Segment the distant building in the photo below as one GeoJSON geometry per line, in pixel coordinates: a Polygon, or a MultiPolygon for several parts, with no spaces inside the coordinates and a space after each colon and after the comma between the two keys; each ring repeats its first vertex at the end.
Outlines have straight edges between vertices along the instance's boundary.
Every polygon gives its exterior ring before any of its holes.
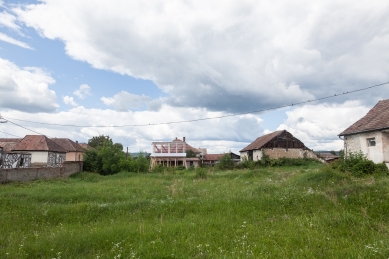
{"type": "Polygon", "coordinates": [[[66,161],[83,161],[83,157],[84,155],[85,149],[81,147],[78,143],[79,142],[75,142],[67,138],[49,138],[57,144],[64,148],[66,152],[66,161]]]}
{"type": "Polygon", "coordinates": [[[339,134],[339,137],[343,137],[344,141],[344,148],[345,156],[349,155],[352,152],[357,152],[361,151],[369,159],[376,163],[380,163],[385,162],[389,168],[389,99],[379,101],[368,113],[345,130],[339,134]]]}
{"type": "Polygon", "coordinates": [[[278,159],[283,157],[294,158],[313,158],[325,163],[325,160],[319,157],[311,150],[306,147],[299,139],[295,138],[292,134],[285,130],[279,130],[259,137],[254,141],[246,147],[240,151],[240,156],[242,161],[246,160],[250,160],[255,161],[261,160],[264,154],[274,159],[278,159]]]}
{"type": "Polygon", "coordinates": [[[230,157],[233,161],[236,164],[240,162],[240,156],[232,152],[227,152],[229,153],[219,154],[206,154],[203,156],[202,163],[203,165],[214,166],[226,155],[229,155],[230,157]]]}
{"type": "Polygon", "coordinates": [[[158,165],[169,167],[178,166],[183,166],[188,169],[191,166],[197,167],[200,166],[201,159],[200,159],[202,155],[201,151],[193,147],[186,143],[186,140],[184,136],[183,141],[177,138],[170,142],[152,142],[152,152],[150,156],[151,164],[150,163],[151,168],[158,165]],[[186,156],[188,150],[192,150],[196,157],[188,158],[186,156]]]}

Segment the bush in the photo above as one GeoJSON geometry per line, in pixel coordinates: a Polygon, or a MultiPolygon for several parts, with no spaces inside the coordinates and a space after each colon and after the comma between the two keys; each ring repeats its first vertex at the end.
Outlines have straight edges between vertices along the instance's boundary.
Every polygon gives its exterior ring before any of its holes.
{"type": "Polygon", "coordinates": [[[196,174],[195,176],[196,178],[205,179],[207,178],[207,169],[203,168],[199,168],[201,167],[195,169],[196,174]]]}
{"type": "Polygon", "coordinates": [[[230,154],[228,153],[224,155],[223,156],[217,164],[217,166],[216,164],[217,169],[224,170],[229,170],[233,169],[235,165],[234,164],[233,160],[231,158],[230,154]]]}
{"type": "Polygon", "coordinates": [[[337,161],[331,164],[331,167],[342,172],[349,172],[356,176],[360,176],[368,174],[378,173],[382,174],[383,173],[387,174],[389,171],[385,164],[386,163],[376,164],[370,160],[361,152],[352,152],[346,157],[341,156],[337,161]]]}

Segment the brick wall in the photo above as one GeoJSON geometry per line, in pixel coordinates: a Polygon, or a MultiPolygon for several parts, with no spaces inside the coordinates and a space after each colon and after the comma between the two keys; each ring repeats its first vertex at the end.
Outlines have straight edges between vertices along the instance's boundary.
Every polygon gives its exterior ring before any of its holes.
{"type": "Polygon", "coordinates": [[[20,181],[22,182],[35,180],[42,179],[48,179],[64,177],[68,177],[73,174],[82,171],[83,162],[64,162],[62,167],[34,167],[26,168],[4,169],[0,169],[0,182],[20,181]]]}

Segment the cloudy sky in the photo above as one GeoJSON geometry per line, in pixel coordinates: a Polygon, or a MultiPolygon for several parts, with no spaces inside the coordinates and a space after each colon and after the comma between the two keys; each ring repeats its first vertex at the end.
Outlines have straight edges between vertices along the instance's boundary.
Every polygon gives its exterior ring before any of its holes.
{"type": "Polygon", "coordinates": [[[170,1],[80,0],[0,0],[0,114],[9,121],[0,125],[0,137],[18,137],[39,133],[52,137],[65,137],[82,142],[100,134],[108,135],[132,152],[143,150],[151,152],[151,141],[169,141],[177,137],[186,137],[188,143],[195,147],[207,147],[209,153],[237,152],[261,135],[280,129],[287,129],[310,148],[316,150],[340,150],[344,145],[337,135],[361,117],[380,100],[389,98],[389,84],[318,101],[276,109],[278,107],[348,92],[389,81],[389,0],[354,1],[299,1],[230,1],[174,0],[170,1]],[[234,116],[222,117],[230,114],[242,114],[234,116]],[[206,118],[214,119],[194,121],[206,118]]]}

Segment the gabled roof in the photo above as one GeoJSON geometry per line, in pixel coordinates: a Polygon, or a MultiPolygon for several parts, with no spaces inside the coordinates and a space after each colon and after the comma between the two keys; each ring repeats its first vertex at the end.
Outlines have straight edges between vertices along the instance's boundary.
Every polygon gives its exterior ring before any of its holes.
{"type": "Polygon", "coordinates": [[[64,148],[66,151],[67,152],[84,152],[85,150],[77,143],[67,138],[49,138],[57,144],[64,148]]]}
{"type": "Polygon", "coordinates": [[[366,115],[353,124],[341,133],[338,135],[341,136],[353,134],[369,131],[385,129],[389,129],[389,99],[385,100],[382,100],[377,103],[366,115]]]}
{"type": "Polygon", "coordinates": [[[260,149],[266,144],[279,135],[283,132],[283,130],[279,130],[262,136],[257,138],[256,140],[240,151],[241,152],[252,150],[256,150],[260,149]]]}
{"type": "Polygon", "coordinates": [[[21,141],[16,144],[12,151],[44,151],[61,152],[65,153],[66,151],[64,148],[57,144],[53,141],[43,135],[26,135],[21,141]]]}

